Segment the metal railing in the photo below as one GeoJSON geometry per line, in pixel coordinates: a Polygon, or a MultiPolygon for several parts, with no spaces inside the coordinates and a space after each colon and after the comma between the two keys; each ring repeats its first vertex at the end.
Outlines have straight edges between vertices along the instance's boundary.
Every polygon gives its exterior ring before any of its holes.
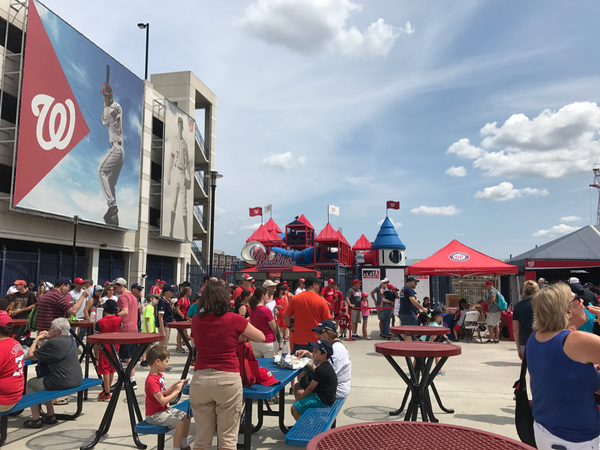
{"type": "Polygon", "coordinates": [[[197,124],[195,126],[195,135],[198,142],[207,160],[209,160],[209,156],[207,150],[204,139],[197,124]]]}
{"type": "Polygon", "coordinates": [[[203,227],[206,232],[207,230],[207,220],[203,213],[203,211],[200,205],[194,205],[194,213],[199,220],[203,227]]]}
{"type": "Polygon", "coordinates": [[[195,241],[191,241],[191,247],[192,251],[196,258],[199,264],[203,265],[206,264],[200,248],[198,246],[195,241]]]}
{"type": "Polygon", "coordinates": [[[195,171],[196,178],[197,178],[206,196],[207,194],[208,196],[208,180],[205,176],[203,171],[195,171]]]}

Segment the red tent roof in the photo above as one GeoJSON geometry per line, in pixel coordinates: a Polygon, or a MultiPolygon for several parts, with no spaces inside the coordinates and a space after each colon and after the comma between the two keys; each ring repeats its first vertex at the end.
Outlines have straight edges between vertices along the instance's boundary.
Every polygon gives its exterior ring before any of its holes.
{"type": "Polygon", "coordinates": [[[315,240],[316,242],[331,241],[340,241],[341,239],[339,234],[333,228],[328,222],[326,225],[316,238],[315,240]]]}
{"type": "Polygon", "coordinates": [[[272,237],[271,232],[266,229],[264,225],[261,225],[247,240],[246,242],[254,241],[258,241],[264,244],[269,244],[272,239],[272,237]]]}
{"type": "Polygon", "coordinates": [[[337,233],[342,242],[350,247],[350,245],[349,243],[343,235],[341,231],[339,230],[338,229],[337,233]]]}
{"type": "Polygon", "coordinates": [[[279,236],[275,230],[271,230],[270,232],[271,236],[271,243],[279,245],[284,243],[280,236],[279,236]]]}
{"type": "Polygon", "coordinates": [[[303,213],[297,220],[303,223],[310,228],[314,230],[314,228],[308,220],[304,215],[303,213]]]}
{"type": "Polygon", "coordinates": [[[366,237],[363,233],[360,238],[356,241],[355,245],[351,249],[355,251],[358,250],[370,250],[371,248],[371,243],[366,237]]]}
{"type": "Polygon", "coordinates": [[[419,275],[470,275],[501,274],[518,273],[518,267],[504,263],[466,246],[457,240],[453,240],[448,245],[441,249],[433,255],[420,262],[407,267],[405,271],[407,273],[419,275]]]}
{"type": "Polygon", "coordinates": [[[267,230],[269,231],[273,231],[273,230],[277,233],[282,233],[282,231],[272,218],[270,218],[264,225],[267,230]]]}

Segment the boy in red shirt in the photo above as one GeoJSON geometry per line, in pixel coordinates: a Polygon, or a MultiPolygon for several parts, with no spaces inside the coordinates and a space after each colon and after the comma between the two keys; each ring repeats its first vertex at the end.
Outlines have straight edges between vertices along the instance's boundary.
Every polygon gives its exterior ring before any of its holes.
{"type": "Polygon", "coordinates": [[[185,412],[168,407],[169,402],[175,398],[182,389],[189,382],[182,379],[167,389],[166,383],[163,373],[168,366],[170,355],[166,349],[160,346],[153,346],[148,352],[146,359],[150,367],[150,372],[145,383],[146,404],[145,402],[146,414],[146,422],[152,425],[165,426],[176,429],[173,439],[173,450],[192,450],[188,444],[188,435],[191,422],[191,417],[185,412]]]}
{"type": "MultiPolygon", "coordinates": [[[[106,300],[103,304],[103,318],[96,322],[95,331],[102,333],[118,332],[121,324],[121,317],[117,316],[118,310],[116,300],[106,300]]],[[[113,381],[114,375],[116,371],[102,351],[99,354],[97,373],[103,377],[103,390],[98,396],[98,401],[109,401],[111,397],[110,390],[113,381]]],[[[113,358],[118,362],[118,358],[110,349],[113,358]]],[[[119,345],[115,345],[116,351],[119,352],[119,345]]]]}
{"type": "Polygon", "coordinates": [[[350,318],[347,313],[345,308],[344,306],[341,310],[340,314],[338,316],[339,325],[340,329],[340,337],[345,338],[348,327],[350,323],[350,318]]]}

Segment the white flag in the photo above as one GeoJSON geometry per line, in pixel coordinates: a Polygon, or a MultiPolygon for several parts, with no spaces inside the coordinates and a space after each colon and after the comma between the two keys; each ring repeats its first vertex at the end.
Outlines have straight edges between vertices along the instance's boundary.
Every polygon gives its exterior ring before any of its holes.
{"type": "Polygon", "coordinates": [[[328,209],[329,213],[330,214],[334,215],[339,216],[339,207],[334,206],[332,205],[328,205],[328,209]]]}
{"type": "Polygon", "coordinates": [[[265,206],[264,210],[265,214],[271,212],[272,206],[270,203],[269,205],[265,206]]]}

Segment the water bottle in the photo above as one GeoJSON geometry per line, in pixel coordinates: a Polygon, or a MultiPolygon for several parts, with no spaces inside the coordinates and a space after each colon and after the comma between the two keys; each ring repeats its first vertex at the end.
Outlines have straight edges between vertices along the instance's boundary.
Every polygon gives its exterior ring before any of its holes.
{"type": "Polygon", "coordinates": [[[90,315],[90,321],[92,322],[96,322],[96,311],[92,311],[92,313],[90,315]]]}
{"type": "Polygon", "coordinates": [[[288,344],[285,342],[283,343],[281,354],[282,352],[282,358],[286,359],[285,358],[288,354],[288,344]]]}

